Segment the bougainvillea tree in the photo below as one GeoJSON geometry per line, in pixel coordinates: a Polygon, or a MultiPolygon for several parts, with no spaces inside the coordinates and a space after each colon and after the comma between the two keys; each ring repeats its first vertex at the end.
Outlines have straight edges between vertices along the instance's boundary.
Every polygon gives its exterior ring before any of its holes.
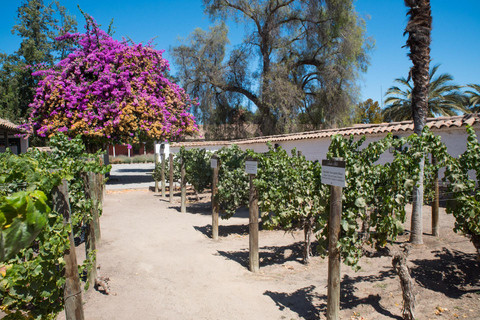
{"type": "Polygon", "coordinates": [[[133,44],[126,41],[117,41],[99,28],[92,18],[87,17],[86,34],[65,34],[56,40],[74,39],[78,47],[67,58],[61,61],[52,69],[36,71],[34,75],[43,77],[36,89],[34,100],[30,105],[32,111],[28,122],[25,126],[30,133],[43,137],[51,137],[57,132],[63,132],[70,136],[82,135],[88,146],[99,146],[106,143],[117,143],[132,144],[148,140],[171,140],[178,136],[195,132],[197,128],[193,116],[187,111],[194,102],[181,88],[166,77],[169,67],[168,61],[162,58],[163,51],[155,50],[151,45],[133,44]]]}

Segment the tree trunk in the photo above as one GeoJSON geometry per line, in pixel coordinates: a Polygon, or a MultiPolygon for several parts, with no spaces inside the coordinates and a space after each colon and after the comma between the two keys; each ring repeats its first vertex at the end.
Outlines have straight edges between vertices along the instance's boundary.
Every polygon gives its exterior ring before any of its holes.
{"type": "MultiPolygon", "coordinates": [[[[430,0],[405,0],[405,5],[409,7],[408,15],[410,16],[405,32],[408,33],[407,45],[410,49],[409,57],[412,61],[413,65],[410,71],[410,75],[413,79],[412,98],[412,113],[414,125],[414,132],[420,136],[426,123],[426,119],[428,112],[429,76],[430,49],[432,22],[430,0]]],[[[424,159],[422,159],[420,166],[420,180],[417,187],[414,188],[414,194],[412,216],[412,230],[410,242],[419,244],[423,243],[422,236],[422,232],[421,217],[423,201],[423,172],[424,159]]]]}
{"type": "Polygon", "coordinates": [[[408,246],[405,246],[403,252],[400,251],[395,253],[392,262],[393,267],[400,279],[402,289],[403,297],[403,302],[402,315],[404,320],[415,320],[414,309],[415,311],[415,296],[413,290],[413,283],[407,264],[407,258],[409,250],[408,246]]]}
{"type": "Polygon", "coordinates": [[[480,261],[480,235],[474,234],[472,234],[471,237],[471,241],[476,249],[477,251],[477,257],[480,261]]]}
{"type": "Polygon", "coordinates": [[[303,260],[304,264],[309,264],[311,255],[311,238],[314,220],[313,217],[309,217],[305,219],[304,226],[304,245],[303,260]]]}
{"type": "Polygon", "coordinates": [[[414,186],[413,193],[412,213],[411,220],[411,227],[410,242],[416,244],[423,244],[423,240],[422,235],[423,231],[422,212],[424,189],[423,177],[424,175],[424,164],[425,158],[422,158],[419,164],[420,168],[420,177],[417,186],[414,186]]]}

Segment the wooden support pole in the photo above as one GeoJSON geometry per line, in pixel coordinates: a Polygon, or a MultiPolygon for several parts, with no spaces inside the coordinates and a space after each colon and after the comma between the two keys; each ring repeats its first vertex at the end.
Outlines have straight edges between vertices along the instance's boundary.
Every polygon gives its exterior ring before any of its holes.
{"type": "Polygon", "coordinates": [[[161,196],[164,197],[165,197],[165,190],[166,192],[165,183],[166,183],[165,178],[165,155],[163,152],[161,155],[161,196]]]}
{"type": "Polygon", "coordinates": [[[327,302],[327,320],[339,320],[340,300],[340,285],[341,281],[340,276],[340,266],[341,262],[340,251],[337,245],[341,232],[342,200],[342,188],[337,186],[331,186],[331,190],[329,226],[329,250],[328,277],[327,302]]]}
{"type": "Polygon", "coordinates": [[[9,148],[9,144],[8,131],[9,130],[5,129],[4,134],[5,151],[6,153],[8,148],[9,148]]]}
{"type": "MultiPolygon", "coordinates": [[[[258,194],[253,181],[255,178],[256,174],[249,173],[249,178],[250,182],[249,205],[249,270],[255,273],[259,271],[259,239],[258,235],[259,231],[258,220],[259,215],[258,204],[258,194]]],[[[255,169],[252,171],[256,172],[257,168],[256,160],[250,159],[246,159],[246,169],[247,173],[251,172],[248,166],[248,162],[252,163],[255,169]]]]}
{"type": "MultiPolygon", "coordinates": [[[[82,293],[78,269],[74,240],[72,232],[69,232],[69,239],[70,247],[66,250],[64,255],[65,265],[65,281],[64,298],[66,318],[68,320],[84,320],[84,315],[82,297],[82,293]]],[[[68,185],[65,179],[63,179],[62,184],[52,189],[53,210],[63,215],[63,221],[64,225],[71,225],[70,211],[68,189],[68,185]]]]}
{"type": "MultiPolygon", "coordinates": [[[[432,205],[432,235],[436,237],[439,237],[439,183],[438,172],[439,171],[435,172],[433,184],[434,184],[434,197],[432,205]]],[[[436,166],[437,164],[437,158],[432,155],[432,165],[436,166]]]]}
{"type": "MultiPolygon", "coordinates": [[[[158,161],[157,144],[156,140],[154,143],[155,157],[154,161],[155,165],[155,170],[157,169],[158,161]]],[[[155,193],[158,193],[158,181],[159,180],[155,179],[155,193]]]]}
{"type": "Polygon", "coordinates": [[[93,225],[95,236],[95,243],[99,243],[101,238],[101,234],[99,216],[99,206],[100,192],[99,188],[98,175],[92,172],[87,172],[88,180],[88,188],[89,190],[88,195],[92,202],[92,207],[93,225]]]}
{"type": "Polygon", "coordinates": [[[185,159],[181,158],[181,213],[186,213],[186,188],[185,169],[185,165],[184,160],[185,159]]]}
{"type": "Polygon", "coordinates": [[[213,169],[212,190],[211,202],[212,206],[212,239],[214,240],[218,240],[219,222],[219,205],[215,198],[218,191],[217,185],[218,183],[218,179],[219,165],[218,157],[214,154],[211,159],[216,161],[212,162],[213,169]]]}
{"type": "Polygon", "coordinates": [[[174,172],[173,153],[170,153],[169,156],[169,202],[172,203],[173,203],[174,188],[174,184],[173,180],[174,172]]]}
{"type": "MultiPolygon", "coordinates": [[[[86,227],[85,242],[85,246],[86,258],[89,259],[91,255],[93,255],[92,260],[92,265],[87,276],[87,283],[89,284],[89,288],[94,286],[97,275],[96,252],[95,254],[96,248],[95,225],[95,216],[93,216],[93,219],[87,223],[86,227]]],[[[88,188],[87,196],[90,197],[93,192],[91,188],[91,173],[85,173],[84,172],[88,188]]]]}

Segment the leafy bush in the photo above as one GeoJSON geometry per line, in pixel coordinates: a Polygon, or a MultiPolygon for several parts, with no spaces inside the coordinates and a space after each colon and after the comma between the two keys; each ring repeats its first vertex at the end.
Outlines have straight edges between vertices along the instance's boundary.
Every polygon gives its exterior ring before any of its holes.
{"type": "Polygon", "coordinates": [[[449,181],[448,190],[452,196],[453,201],[448,202],[447,209],[447,213],[453,214],[456,220],[454,230],[470,236],[472,242],[477,250],[477,253],[480,258],[480,190],[477,185],[480,180],[480,144],[473,128],[469,126],[467,129],[468,136],[467,141],[467,150],[456,159],[451,159],[450,163],[446,166],[445,179],[449,181]],[[469,173],[472,173],[476,179],[472,179],[469,173]]]}
{"type": "Polygon", "coordinates": [[[212,170],[210,167],[210,162],[211,154],[204,149],[194,148],[187,150],[183,147],[179,151],[179,156],[185,164],[185,178],[187,183],[191,184],[197,193],[200,193],[211,186],[212,178],[212,170]]]}
{"type": "MultiPolygon", "coordinates": [[[[17,156],[10,153],[0,154],[0,185],[5,186],[1,190],[1,197],[18,197],[18,192],[33,192],[38,194],[38,200],[42,199],[39,192],[43,192],[46,196],[46,200],[42,210],[47,223],[34,241],[32,246],[23,249],[17,254],[4,262],[5,273],[0,275],[0,307],[7,315],[4,319],[32,318],[37,319],[54,319],[63,308],[63,287],[65,283],[64,270],[64,255],[69,246],[69,233],[72,227],[63,225],[63,216],[56,212],[49,212],[47,207],[52,207],[51,189],[60,184],[63,177],[69,181],[69,198],[72,216],[72,223],[74,230],[79,230],[82,223],[86,223],[92,219],[92,201],[84,198],[86,187],[82,172],[104,173],[110,169],[102,165],[98,155],[84,154],[85,148],[79,137],[71,139],[61,135],[51,139],[52,154],[36,150],[17,156]]],[[[82,268],[89,264],[88,259],[82,268]]]]}
{"type": "Polygon", "coordinates": [[[216,198],[220,206],[220,215],[222,219],[228,219],[234,215],[235,210],[243,206],[248,205],[249,201],[249,178],[245,171],[245,159],[247,154],[236,145],[233,145],[229,147],[224,147],[217,152],[219,164],[218,191],[216,198]]]}
{"type": "Polygon", "coordinates": [[[265,154],[256,156],[259,161],[258,173],[254,182],[259,194],[259,204],[262,214],[263,227],[271,229],[280,227],[284,230],[303,229],[305,234],[304,255],[304,262],[308,263],[310,255],[310,237],[315,225],[326,225],[325,208],[328,201],[328,188],[320,183],[321,167],[318,162],[307,161],[304,156],[297,156],[295,148],[290,156],[281,148],[274,149],[271,144],[268,144],[269,151],[265,154]]]}

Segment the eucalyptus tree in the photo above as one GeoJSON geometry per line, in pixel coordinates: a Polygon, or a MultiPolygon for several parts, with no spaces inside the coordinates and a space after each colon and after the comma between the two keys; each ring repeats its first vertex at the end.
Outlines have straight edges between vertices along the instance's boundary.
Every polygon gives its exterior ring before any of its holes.
{"type": "MultiPolygon", "coordinates": [[[[429,72],[427,117],[446,116],[452,116],[456,115],[460,112],[465,112],[467,111],[464,105],[464,95],[459,91],[461,86],[450,83],[454,80],[452,75],[448,73],[443,73],[435,77],[435,75],[440,65],[435,65],[429,72]]],[[[395,82],[404,87],[394,86],[387,89],[385,103],[387,106],[383,111],[385,118],[389,121],[402,121],[412,119],[412,81],[403,77],[395,79],[395,82]]]]}
{"type": "Polygon", "coordinates": [[[364,20],[358,16],[351,1],[301,0],[204,0],[205,11],[216,24],[207,31],[197,29],[181,43],[171,49],[182,85],[191,95],[200,97],[199,113],[204,124],[209,121],[209,116],[218,109],[251,106],[251,110],[255,111],[260,134],[271,134],[294,131],[300,115],[316,128],[333,124],[350,111],[350,106],[354,105],[357,91],[356,82],[360,73],[366,70],[371,41],[366,38],[364,20]],[[231,20],[245,27],[245,33],[242,43],[229,48],[228,32],[225,22],[231,20]]]}

